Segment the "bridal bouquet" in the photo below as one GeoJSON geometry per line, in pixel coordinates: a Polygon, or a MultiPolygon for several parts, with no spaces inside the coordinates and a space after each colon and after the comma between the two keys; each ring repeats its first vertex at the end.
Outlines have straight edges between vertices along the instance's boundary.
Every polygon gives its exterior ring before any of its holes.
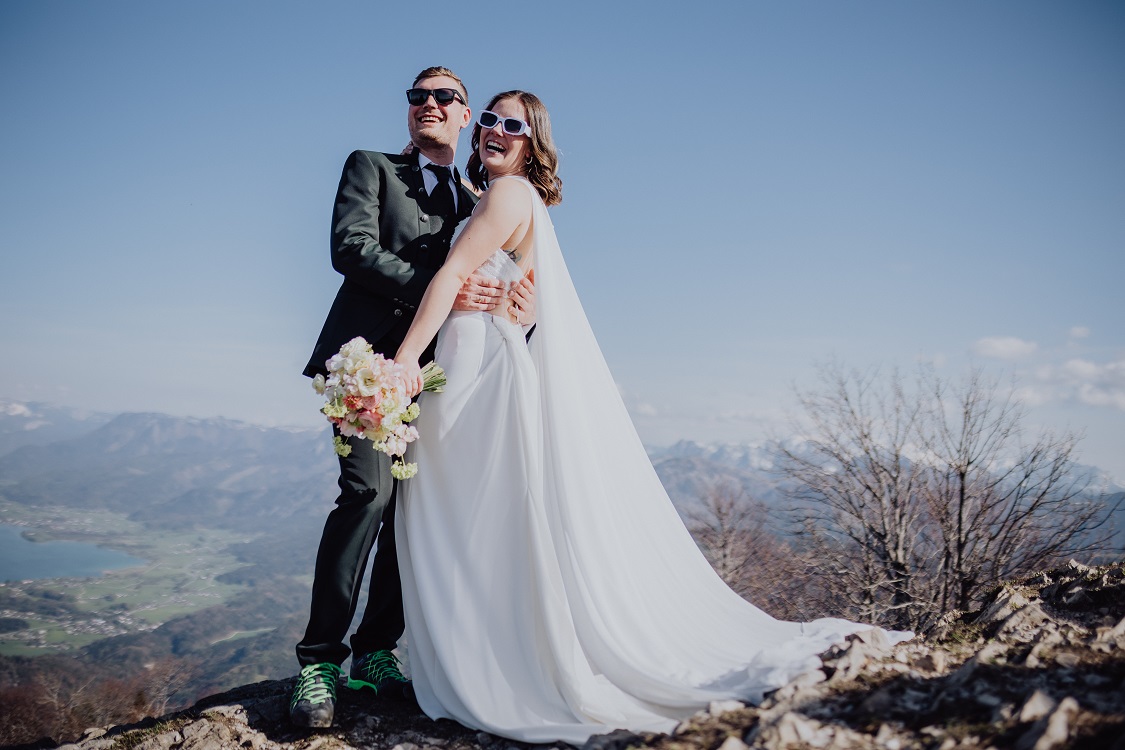
{"type": "MultiPolygon", "coordinates": [[[[418,438],[418,429],[408,424],[418,416],[420,407],[407,396],[401,365],[373,352],[371,345],[363,337],[357,337],[343,345],[340,351],[325,363],[329,376],[317,375],[313,381],[313,388],[327,399],[321,410],[338,429],[341,435],[334,438],[334,451],[341,456],[351,455],[352,447],[346,444],[341,436],[372,440],[372,447],[394,458],[402,457],[408,445],[418,438]]],[[[446,383],[444,371],[432,361],[422,369],[425,391],[440,392],[446,383]]],[[[398,479],[407,479],[417,474],[417,464],[396,460],[392,465],[391,474],[398,479]]]]}

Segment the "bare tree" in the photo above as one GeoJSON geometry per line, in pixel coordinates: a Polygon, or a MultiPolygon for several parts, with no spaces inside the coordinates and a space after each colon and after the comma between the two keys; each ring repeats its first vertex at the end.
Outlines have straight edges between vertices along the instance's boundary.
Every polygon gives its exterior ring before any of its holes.
{"type": "Polygon", "coordinates": [[[847,372],[834,364],[820,368],[821,391],[798,393],[807,423],[802,430],[803,443],[779,446],[780,468],[788,483],[805,536],[835,584],[846,614],[899,627],[916,627],[919,613],[929,607],[926,581],[918,575],[928,553],[923,534],[925,508],[916,501],[921,469],[908,456],[921,411],[919,404],[906,396],[901,377],[895,372],[884,391],[875,375],[847,372]]]}
{"type": "Polygon", "coordinates": [[[142,674],[140,678],[143,686],[143,694],[147,700],[146,710],[149,715],[158,717],[163,715],[177,702],[175,698],[200,672],[200,664],[192,660],[173,657],[166,657],[146,665],[147,674],[142,674]]]}
{"type": "Polygon", "coordinates": [[[686,513],[688,526],[701,550],[723,580],[741,596],[775,617],[792,620],[811,620],[832,612],[831,607],[826,605],[827,594],[807,557],[776,530],[769,510],[765,504],[751,498],[744,488],[729,482],[713,484],[705,493],[698,507],[686,513]]]}
{"type": "Polygon", "coordinates": [[[744,489],[728,482],[713,484],[705,494],[699,507],[689,510],[686,514],[689,529],[704,554],[720,577],[740,595],[744,595],[748,580],[748,569],[754,561],[757,538],[764,533],[765,512],[763,505],[751,501],[744,489]]]}
{"type": "Polygon", "coordinates": [[[969,609],[980,595],[1004,579],[1099,549],[1111,532],[1101,530],[1110,514],[1103,499],[1089,494],[1074,461],[1076,436],[1044,434],[1027,441],[1022,428],[1025,413],[1011,395],[976,370],[956,386],[930,372],[922,372],[912,393],[898,372],[888,377],[844,371],[836,364],[821,367],[821,390],[798,394],[805,418],[803,443],[779,449],[780,466],[812,547],[821,558],[825,576],[835,581],[851,615],[895,627],[923,627],[949,608],[969,609]]]}
{"type": "Polygon", "coordinates": [[[968,609],[981,593],[1006,578],[1064,561],[1068,557],[1097,549],[1107,540],[1110,532],[1098,533],[1108,517],[1104,503],[1085,495],[1089,482],[1076,468],[1073,460],[1078,437],[1070,433],[1060,436],[1044,433],[1026,443],[1022,428],[1024,410],[1011,394],[976,368],[956,387],[929,373],[922,376],[928,400],[927,415],[920,430],[929,468],[923,496],[936,526],[941,554],[937,570],[942,608],[968,609]]]}

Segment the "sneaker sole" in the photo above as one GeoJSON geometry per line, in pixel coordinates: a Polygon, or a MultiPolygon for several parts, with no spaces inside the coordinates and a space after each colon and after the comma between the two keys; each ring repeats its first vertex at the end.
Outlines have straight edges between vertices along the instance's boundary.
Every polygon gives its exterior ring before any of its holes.
{"type": "Polygon", "coordinates": [[[374,697],[382,701],[399,702],[416,702],[416,698],[411,687],[409,694],[404,692],[398,693],[392,690],[385,690],[380,692],[377,686],[369,682],[361,680],[349,679],[346,684],[349,689],[358,691],[365,689],[371,690],[374,695],[374,697]]]}
{"type": "Polygon", "coordinates": [[[333,726],[333,719],[323,720],[311,720],[307,722],[299,722],[292,719],[289,721],[294,726],[300,728],[318,729],[329,728],[333,726]]]}

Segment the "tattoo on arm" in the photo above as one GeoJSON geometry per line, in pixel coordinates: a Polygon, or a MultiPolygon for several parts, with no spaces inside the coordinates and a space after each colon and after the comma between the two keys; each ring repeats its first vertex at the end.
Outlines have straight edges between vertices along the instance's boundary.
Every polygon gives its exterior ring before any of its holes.
{"type": "Polygon", "coordinates": [[[504,252],[510,257],[512,261],[517,263],[522,259],[522,254],[517,250],[505,250],[504,252]]]}

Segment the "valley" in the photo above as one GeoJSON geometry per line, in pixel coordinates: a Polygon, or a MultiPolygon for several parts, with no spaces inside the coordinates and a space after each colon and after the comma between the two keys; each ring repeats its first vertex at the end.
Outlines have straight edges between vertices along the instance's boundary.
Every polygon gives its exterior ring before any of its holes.
{"type": "Polygon", "coordinates": [[[0,582],[0,619],[26,622],[26,627],[0,633],[0,655],[31,655],[72,652],[104,638],[154,630],[171,619],[220,605],[245,588],[240,585],[219,582],[219,577],[246,565],[226,550],[233,544],[252,540],[250,536],[216,529],[181,531],[147,529],[118,513],[98,510],[28,507],[0,499],[0,523],[27,528],[24,536],[35,541],[60,540],[81,541],[121,551],[142,560],[144,565],[109,571],[94,577],[67,577],[0,582]]]}

